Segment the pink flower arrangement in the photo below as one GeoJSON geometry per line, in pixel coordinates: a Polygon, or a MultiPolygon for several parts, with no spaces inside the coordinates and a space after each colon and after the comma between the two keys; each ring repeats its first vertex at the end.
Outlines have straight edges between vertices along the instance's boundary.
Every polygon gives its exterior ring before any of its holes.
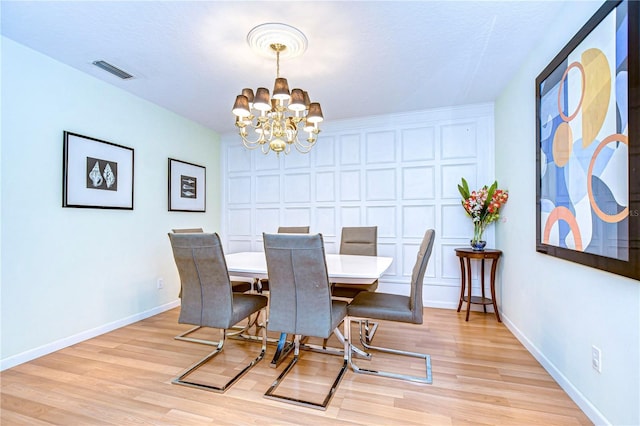
{"type": "Polygon", "coordinates": [[[499,212],[501,208],[508,200],[508,191],[497,188],[498,184],[496,180],[490,187],[485,185],[478,191],[470,191],[466,180],[462,177],[462,184],[457,186],[462,197],[462,205],[468,215],[472,218],[474,225],[474,236],[472,241],[478,241],[482,240],[482,236],[485,229],[489,224],[497,220],[500,216],[499,212]]]}

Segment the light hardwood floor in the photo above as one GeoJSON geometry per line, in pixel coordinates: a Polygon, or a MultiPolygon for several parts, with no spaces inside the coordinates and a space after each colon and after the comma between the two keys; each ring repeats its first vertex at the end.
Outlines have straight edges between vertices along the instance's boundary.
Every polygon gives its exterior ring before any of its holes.
{"type": "MultiPolygon", "coordinates": [[[[348,372],[325,412],[265,399],[262,395],[284,367],[268,367],[275,346],[268,346],[267,357],[223,395],[171,384],[172,377],[212,350],[210,346],[174,340],[174,336],[190,327],[176,323],[179,310],[172,310],[1,372],[1,409],[0,422],[3,426],[56,424],[61,425],[235,425],[239,424],[278,425],[464,425],[477,424],[528,425],[558,425],[591,424],[587,417],[505,327],[491,315],[473,311],[469,322],[464,322],[464,315],[453,310],[425,308],[424,325],[411,325],[382,322],[374,341],[378,345],[393,344],[405,349],[432,354],[433,385],[424,385],[348,372]]],[[[342,358],[304,351],[298,366],[281,385],[281,392],[310,396],[317,388],[328,389],[327,376],[336,374],[342,358]]],[[[231,340],[223,353],[198,374],[201,379],[215,381],[258,352],[259,344],[231,340]]],[[[422,364],[398,357],[375,354],[370,364],[400,371],[419,369],[422,364]]],[[[219,336],[209,330],[211,339],[219,336]]]]}

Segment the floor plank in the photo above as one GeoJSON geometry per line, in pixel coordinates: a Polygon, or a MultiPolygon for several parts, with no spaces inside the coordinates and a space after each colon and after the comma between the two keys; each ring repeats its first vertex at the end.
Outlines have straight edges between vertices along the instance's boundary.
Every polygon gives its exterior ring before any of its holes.
{"type": "MultiPolygon", "coordinates": [[[[591,425],[590,421],[532,356],[492,314],[472,312],[470,322],[464,322],[464,314],[449,310],[425,308],[424,325],[415,325],[381,322],[374,344],[393,345],[407,350],[430,353],[432,358],[433,385],[426,385],[357,374],[348,371],[326,412],[264,399],[262,395],[284,367],[272,368],[268,365],[275,346],[268,346],[267,357],[223,395],[171,384],[171,380],[182,370],[213,350],[211,346],[174,340],[174,336],[191,327],[177,323],[179,307],[150,318],[15,367],[0,373],[0,424],[5,425],[123,425],[134,424],[175,425],[266,424],[291,425],[307,424],[320,425],[497,425],[591,425]]],[[[328,387],[327,377],[337,374],[342,358],[304,351],[299,364],[281,386],[280,390],[295,395],[311,396],[328,387]]],[[[260,345],[230,339],[221,355],[203,369],[201,377],[211,380],[233,374],[239,363],[246,362],[257,354],[260,345]]],[[[392,355],[375,353],[372,361],[356,360],[359,364],[417,374],[425,363],[392,355]]],[[[219,336],[214,330],[198,332],[212,341],[219,336]]],[[[338,346],[334,338],[329,343],[338,346]]]]}

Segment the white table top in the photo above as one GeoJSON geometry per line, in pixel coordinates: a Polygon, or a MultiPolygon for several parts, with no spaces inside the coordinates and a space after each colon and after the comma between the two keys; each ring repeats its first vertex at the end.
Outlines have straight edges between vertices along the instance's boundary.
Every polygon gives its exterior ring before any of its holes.
{"type": "MultiPolygon", "coordinates": [[[[330,282],[336,282],[349,284],[369,284],[379,279],[390,266],[393,260],[391,257],[326,254],[327,270],[330,282]]],[[[240,252],[225,255],[229,274],[233,276],[253,278],[268,278],[266,263],[264,252],[240,252]]]]}

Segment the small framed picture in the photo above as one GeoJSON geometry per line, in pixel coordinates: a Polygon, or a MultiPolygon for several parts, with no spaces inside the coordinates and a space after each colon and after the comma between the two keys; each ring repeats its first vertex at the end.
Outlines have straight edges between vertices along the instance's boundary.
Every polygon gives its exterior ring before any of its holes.
{"type": "Polygon", "coordinates": [[[169,178],[168,211],[202,212],[206,212],[206,168],[198,165],[169,158],[168,162],[169,178]]]}
{"type": "Polygon", "coordinates": [[[62,207],[90,208],[121,209],[133,210],[134,154],[134,149],[94,138],[64,131],[63,156],[63,193],[62,207]]]}

